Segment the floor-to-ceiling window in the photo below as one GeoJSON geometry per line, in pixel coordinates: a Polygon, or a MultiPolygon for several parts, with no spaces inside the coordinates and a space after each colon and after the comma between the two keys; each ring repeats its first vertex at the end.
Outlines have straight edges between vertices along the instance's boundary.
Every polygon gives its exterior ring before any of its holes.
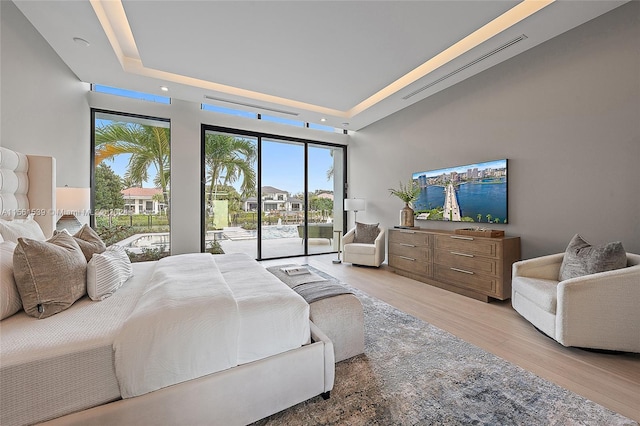
{"type": "Polygon", "coordinates": [[[202,203],[203,233],[203,249],[215,253],[245,252],[258,259],[262,259],[335,252],[338,248],[339,236],[343,231],[343,215],[345,147],[311,141],[215,127],[204,125],[203,130],[202,165],[203,187],[202,203]]]}
{"type": "Polygon", "coordinates": [[[107,245],[117,244],[124,247],[132,261],[154,260],[170,254],[170,124],[168,120],[93,109],[92,114],[93,129],[92,140],[92,225],[107,245]]]}

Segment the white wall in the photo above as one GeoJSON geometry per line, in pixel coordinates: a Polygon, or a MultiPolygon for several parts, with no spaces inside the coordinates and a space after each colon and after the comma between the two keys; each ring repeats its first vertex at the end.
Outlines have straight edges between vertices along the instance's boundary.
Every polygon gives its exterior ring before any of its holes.
{"type": "Polygon", "coordinates": [[[90,115],[86,94],[88,89],[62,61],[11,1],[0,1],[1,29],[0,113],[1,117],[0,142],[4,147],[35,155],[55,155],[57,159],[57,186],[89,187],[90,153],[90,115]]]}
{"type": "MultiPolygon", "coordinates": [[[[350,143],[349,177],[350,195],[367,198],[367,210],[358,214],[359,221],[380,222],[385,226],[397,225],[401,201],[388,195],[388,189],[408,180],[413,172],[503,158],[509,158],[509,224],[493,226],[522,238],[523,258],[563,251],[573,234],[579,233],[594,245],[619,239],[629,252],[640,253],[640,59],[638,53],[640,2],[631,2],[615,10],[357,132],[350,143]]],[[[465,225],[451,223],[419,221],[416,226],[440,229],[455,229],[465,225]]]]}

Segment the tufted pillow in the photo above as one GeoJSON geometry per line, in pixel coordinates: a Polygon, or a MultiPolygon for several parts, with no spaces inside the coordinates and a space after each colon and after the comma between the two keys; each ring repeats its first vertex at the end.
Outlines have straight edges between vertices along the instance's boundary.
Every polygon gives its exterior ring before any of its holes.
{"type": "Polygon", "coordinates": [[[354,237],[354,243],[373,244],[379,232],[378,223],[374,224],[365,224],[356,222],[356,225],[354,237]]]}
{"type": "Polygon", "coordinates": [[[584,240],[580,235],[576,234],[572,239],[566,249],[559,273],[559,280],[561,281],[581,276],[623,268],[627,266],[627,260],[626,253],[621,242],[613,242],[600,246],[593,246],[584,240]]]}
{"type": "Polygon", "coordinates": [[[19,311],[22,307],[20,296],[15,281],[13,271],[13,253],[17,243],[8,241],[0,242],[0,320],[8,317],[19,311]]]}
{"type": "Polygon", "coordinates": [[[24,219],[20,219],[8,220],[0,219],[0,233],[5,241],[11,241],[17,243],[18,238],[23,237],[40,241],[45,241],[46,238],[39,224],[33,219],[33,214],[24,219]]]}
{"type": "MultiPolygon", "coordinates": [[[[73,236],[80,248],[87,262],[90,261],[94,253],[103,253],[107,247],[100,237],[91,227],[86,224],[84,224],[81,229],[76,232],[73,236]]],[[[67,232],[65,230],[59,232],[67,232]]],[[[58,230],[53,233],[58,233],[58,230]]]]}
{"type": "Polygon", "coordinates": [[[48,317],[66,309],[86,293],[86,276],[87,262],[74,238],[62,231],[46,241],[40,241],[23,238],[18,238],[18,243],[13,255],[14,275],[24,310],[29,315],[40,319],[48,317]]]}
{"type": "Polygon", "coordinates": [[[130,260],[124,248],[120,246],[112,245],[106,249],[103,253],[96,253],[88,263],[87,268],[87,293],[92,300],[102,300],[110,296],[128,280],[132,275],[132,268],[130,260]]]}

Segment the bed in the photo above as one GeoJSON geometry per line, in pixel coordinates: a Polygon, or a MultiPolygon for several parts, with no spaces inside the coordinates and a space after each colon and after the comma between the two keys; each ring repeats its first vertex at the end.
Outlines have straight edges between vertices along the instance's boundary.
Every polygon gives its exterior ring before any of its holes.
{"type": "MultiPolygon", "coordinates": [[[[118,290],[100,302],[84,296],[64,310],[44,319],[33,318],[23,310],[2,320],[0,324],[0,425],[37,423],[56,424],[247,424],[317,395],[328,396],[334,381],[333,343],[309,320],[309,307],[299,296],[247,255],[235,254],[214,256],[196,253],[168,257],[157,262],[144,262],[131,265],[133,274],[118,290]]],[[[48,157],[35,158],[0,148],[0,185],[3,219],[14,219],[29,212],[42,214],[34,216],[46,237],[52,236],[55,223],[55,159],[48,157]],[[38,176],[36,183],[29,176],[38,176]]]]}

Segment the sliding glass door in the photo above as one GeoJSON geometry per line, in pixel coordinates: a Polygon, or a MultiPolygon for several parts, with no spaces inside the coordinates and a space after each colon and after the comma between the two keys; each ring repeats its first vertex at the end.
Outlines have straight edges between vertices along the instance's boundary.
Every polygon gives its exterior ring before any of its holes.
{"type": "Polygon", "coordinates": [[[261,145],[261,165],[260,169],[263,218],[260,237],[261,258],[270,258],[300,255],[304,255],[303,230],[305,218],[305,144],[297,142],[289,142],[267,138],[263,138],[261,145]]]}
{"type": "Polygon", "coordinates": [[[257,166],[258,138],[230,133],[217,132],[206,130],[204,134],[203,151],[203,224],[204,250],[215,254],[226,253],[246,253],[255,258],[259,257],[256,242],[258,225],[259,205],[257,201],[257,166]]]}
{"type": "Polygon", "coordinates": [[[343,230],[343,200],[345,152],[344,147],[207,126],[203,126],[203,249],[215,253],[244,252],[257,259],[275,258],[334,252],[339,248],[337,239],[343,230]]]}

